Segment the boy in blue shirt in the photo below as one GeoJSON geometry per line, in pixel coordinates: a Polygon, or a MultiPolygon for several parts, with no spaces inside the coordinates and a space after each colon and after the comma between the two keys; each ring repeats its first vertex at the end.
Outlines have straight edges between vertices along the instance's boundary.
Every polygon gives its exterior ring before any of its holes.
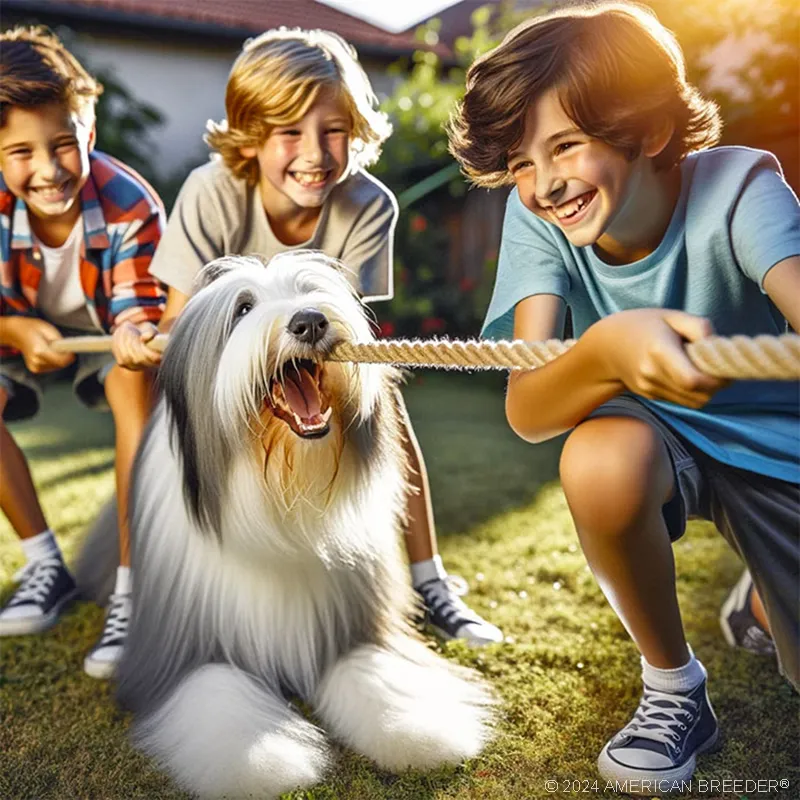
{"type": "Polygon", "coordinates": [[[483,332],[489,337],[543,340],[563,335],[566,307],[570,309],[578,343],[562,357],[540,369],[511,375],[506,402],[508,422],[521,437],[535,443],[572,429],[561,458],[561,480],[584,552],[601,588],[641,652],[644,692],[634,719],[604,746],[597,765],[606,779],[644,782],[643,791],[652,792],[693,775],[696,755],[715,745],[719,729],[706,692],[706,671],[685,640],[677,599],[671,542],[680,537],[691,514],[711,519],[749,567],[728,610],[741,644],[740,618],[761,618],[764,638],[774,640],[783,674],[798,686],[798,532],[800,528],[800,399],[797,382],[725,382],[698,372],[686,355],[683,344],[712,334],[777,335],[800,325],[800,208],[772,155],[742,147],[709,148],[719,140],[719,110],[687,83],[680,46],[650,13],[637,6],[615,3],[565,9],[523,23],[469,69],[465,99],[450,125],[451,149],[475,184],[491,187],[514,184],[507,206],[496,284],[483,332]]]}

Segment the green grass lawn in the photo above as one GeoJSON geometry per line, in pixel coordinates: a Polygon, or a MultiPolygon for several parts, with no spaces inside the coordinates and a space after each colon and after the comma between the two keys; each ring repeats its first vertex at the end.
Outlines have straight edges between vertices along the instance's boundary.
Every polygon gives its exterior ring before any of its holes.
{"type": "MultiPolygon", "coordinates": [[[[444,561],[450,571],[464,576],[470,584],[469,603],[506,632],[506,643],[476,652],[456,643],[440,647],[445,656],[482,671],[503,699],[499,736],[480,758],[456,770],[394,776],[378,771],[364,759],[342,750],[337,768],[322,787],[289,795],[294,800],[343,800],[455,798],[466,800],[530,800],[548,797],[619,797],[604,789],[594,770],[595,759],[605,740],[629,719],[640,693],[638,654],[603,598],[587,568],[556,477],[559,442],[534,447],[517,440],[503,421],[502,377],[426,373],[408,386],[406,396],[428,463],[444,561]],[[548,792],[545,780],[558,780],[558,791],[548,792]]],[[[83,674],[81,661],[101,630],[102,610],[81,603],[45,636],[0,639],[0,800],[122,800],[184,797],[126,743],[127,718],[114,707],[112,687],[83,674]]],[[[696,778],[721,780],[789,779],[791,788],[762,796],[800,798],[798,697],[778,675],[773,661],[727,648],[717,623],[718,607],[741,572],[736,557],[709,524],[693,523],[676,548],[680,598],[690,642],[710,672],[710,695],[723,729],[725,743],[719,752],[702,758],[696,778]]],[[[64,385],[48,393],[43,413],[33,422],[14,426],[15,436],[27,452],[47,516],[68,555],[73,554],[88,523],[113,490],[113,433],[110,416],[81,411],[64,385]]],[[[4,519],[0,521],[0,582],[3,599],[12,592],[12,575],[23,562],[15,536],[4,519]]],[[[698,798],[759,797],[757,793],[713,791],[709,785],[691,795],[698,798]]]]}

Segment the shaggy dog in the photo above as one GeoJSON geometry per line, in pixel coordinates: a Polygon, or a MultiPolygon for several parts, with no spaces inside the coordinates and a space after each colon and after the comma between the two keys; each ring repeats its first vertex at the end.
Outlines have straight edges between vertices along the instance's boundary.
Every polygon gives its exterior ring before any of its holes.
{"type": "Polygon", "coordinates": [[[405,621],[411,601],[406,569],[398,548],[406,482],[397,403],[397,372],[386,367],[325,362],[325,354],[339,341],[369,341],[372,337],[365,311],[334,262],[308,250],[277,256],[266,267],[257,258],[223,258],[207,266],[199,287],[174,326],[160,369],[161,395],[135,464],[131,505],[134,586],[132,627],[117,677],[120,701],[134,713],[133,740],[184,788],[201,796],[270,797],[320,781],[331,758],[326,733],[388,770],[428,769],[476,756],[486,742],[491,728],[490,693],[472,674],[437,657],[411,635],[405,621]],[[289,700],[304,701],[320,724],[309,722],[289,700]]]}

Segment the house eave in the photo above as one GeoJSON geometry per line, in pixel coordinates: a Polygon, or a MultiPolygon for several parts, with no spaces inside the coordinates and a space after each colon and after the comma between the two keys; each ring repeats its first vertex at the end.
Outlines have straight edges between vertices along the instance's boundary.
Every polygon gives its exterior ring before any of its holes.
{"type": "MultiPolygon", "coordinates": [[[[125,33],[129,35],[144,35],[158,32],[189,39],[208,41],[212,39],[219,45],[238,44],[248,38],[261,33],[261,29],[244,26],[229,26],[214,22],[177,18],[95,7],[81,6],[44,0],[3,0],[3,9],[6,15],[13,14],[16,23],[32,20],[47,20],[47,25],[63,24],[69,27],[77,23],[83,26],[106,31],[108,26],[115,28],[118,35],[120,26],[125,26],[125,33]]],[[[394,47],[356,40],[351,43],[356,47],[361,57],[389,58],[393,59],[409,55],[417,48],[402,46],[394,47]]]]}

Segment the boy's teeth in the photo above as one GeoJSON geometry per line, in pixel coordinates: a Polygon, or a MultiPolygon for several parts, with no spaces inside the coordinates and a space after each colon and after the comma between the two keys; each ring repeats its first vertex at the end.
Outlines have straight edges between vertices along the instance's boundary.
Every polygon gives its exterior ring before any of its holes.
{"type": "Polygon", "coordinates": [[[295,172],[294,175],[298,182],[309,185],[322,182],[325,180],[326,172],[322,171],[317,172],[295,172]]]}
{"type": "Polygon", "coordinates": [[[556,212],[556,216],[560,219],[571,217],[579,211],[585,206],[589,199],[586,193],[578,197],[566,204],[559,207],[556,212]]]}
{"type": "Polygon", "coordinates": [[[64,190],[65,186],[61,186],[57,187],[37,187],[31,190],[47,199],[54,196],[60,195],[64,190]]]}

